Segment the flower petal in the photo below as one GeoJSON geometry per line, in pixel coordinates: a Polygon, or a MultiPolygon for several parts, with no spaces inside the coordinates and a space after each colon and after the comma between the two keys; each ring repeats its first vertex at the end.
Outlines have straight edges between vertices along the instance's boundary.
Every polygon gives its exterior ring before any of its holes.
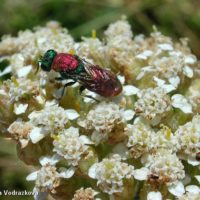
{"type": "Polygon", "coordinates": [[[56,153],[55,155],[51,157],[49,156],[44,156],[40,157],[39,161],[42,166],[44,166],[48,164],[53,165],[55,165],[58,161],[59,163],[60,157],[60,155],[59,157],[56,153]]]}
{"type": "Polygon", "coordinates": [[[168,79],[171,84],[175,87],[177,88],[177,86],[178,86],[180,82],[180,78],[177,76],[173,77],[171,77],[168,79]]]}
{"type": "Polygon", "coordinates": [[[141,71],[136,78],[136,80],[140,80],[147,72],[151,72],[155,71],[154,67],[152,66],[146,66],[142,68],[141,71]]]}
{"type": "Polygon", "coordinates": [[[134,117],[135,113],[133,110],[127,110],[123,112],[122,115],[125,120],[128,121],[132,119],[134,117]]]}
{"type": "Polygon", "coordinates": [[[136,58],[145,60],[150,56],[154,53],[153,52],[149,50],[146,50],[141,53],[137,55],[136,54],[136,58]]]}
{"type": "Polygon", "coordinates": [[[158,47],[163,50],[168,51],[172,51],[173,50],[173,46],[171,44],[167,43],[162,43],[164,44],[158,44],[158,47]]]}
{"type": "Polygon", "coordinates": [[[120,75],[117,76],[117,77],[121,83],[123,85],[125,82],[125,77],[120,75]]]}
{"type": "Polygon", "coordinates": [[[187,77],[192,78],[193,76],[193,72],[192,68],[188,67],[190,66],[186,66],[183,68],[183,72],[187,77]]]}
{"type": "Polygon", "coordinates": [[[185,191],[184,186],[182,182],[178,182],[177,184],[174,184],[168,187],[169,192],[175,196],[179,197],[183,195],[185,191]]]}
{"type": "Polygon", "coordinates": [[[200,188],[198,186],[194,185],[189,185],[186,187],[186,191],[193,194],[200,194],[200,188]]]}
{"type": "Polygon", "coordinates": [[[36,143],[43,139],[45,136],[46,135],[42,133],[42,128],[36,127],[32,129],[29,135],[30,138],[33,144],[34,143],[35,144],[36,143]]]}
{"type": "Polygon", "coordinates": [[[165,84],[165,81],[154,76],[153,78],[157,85],[158,86],[166,91],[166,93],[168,93],[176,89],[177,88],[173,86],[175,85],[168,84],[165,84]]]}
{"type": "Polygon", "coordinates": [[[67,109],[66,112],[68,119],[73,120],[79,117],[79,115],[76,110],[72,109],[67,109]]]}
{"type": "Polygon", "coordinates": [[[162,200],[162,196],[160,192],[149,192],[147,196],[147,200],[162,200]]]}
{"type": "Polygon", "coordinates": [[[89,169],[88,174],[91,178],[95,179],[96,177],[96,169],[98,165],[98,163],[96,163],[92,165],[89,169]]]}
{"type": "Polygon", "coordinates": [[[62,171],[58,174],[60,174],[60,177],[65,178],[70,178],[74,175],[75,171],[75,168],[73,167],[68,168],[70,169],[63,168],[59,169],[62,171]]]}
{"type": "Polygon", "coordinates": [[[184,112],[185,113],[192,113],[192,108],[191,103],[190,105],[188,101],[183,95],[179,94],[174,94],[176,95],[173,95],[171,99],[172,99],[172,103],[173,107],[178,108],[184,112]]]}
{"type": "Polygon", "coordinates": [[[147,180],[148,172],[149,174],[149,169],[145,167],[142,168],[138,169],[137,168],[134,172],[134,178],[141,181],[143,180],[147,180]]]}
{"type": "Polygon", "coordinates": [[[14,104],[14,113],[17,115],[21,115],[19,114],[25,113],[28,106],[28,104],[16,104],[18,103],[14,104]]]}
{"type": "Polygon", "coordinates": [[[191,166],[196,166],[200,165],[200,162],[196,160],[197,159],[191,156],[189,156],[187,160],[189,164],[193,165],[191,166]]]}
{"type": "Polygon", "coordinates": [[[31,72],[32,68],[32,66],[30,65],[26,66],[25,66],[21,68],[17,71],[17,76],[20,77],[25,77],[31,72]]]}
{"type": "Polygon", "coordinates": [[[27,139],[20,139],[19,141],[21,145],[21,148],[25,148],[28,144],[29,140],[27,139]]]}
{"type": "Polygon", "coordinates": [[[129,96],[134,95],[138,93],[139,89],[135,87],[132,85],[127,85],[123,86],[123,91],[125,96],[129,96]]]}
{"type": "Polygon", "coordinates": [[[36,180],[38,172],[39,171],[35,171],[33,172],[26,177],[27,182],[28,181],[32,181],[36,180]]]}
{"type": "Polygon", "coordinates": [[[195,177],[200,184],[200,175],[196,175],[195,177]]]}
{"type": "Polygon", "coordinates": [[[196,56],[192,55],[189,55],[185,57],[185,63],[190,64],[194,64],[197,60],[196,56]]]}
{"type": "Polygon", "coordinates": [[[78,138],[85,144],[94,144],[87,136],[83,135],[82,135],[78,138]]]}
{"type": "Polygon", "coordinates": [[[9,66],[5,68],[2,72],[0,70],[0,77],[6,74],[11,73],[12,69],[11,66],[9,66]]]}

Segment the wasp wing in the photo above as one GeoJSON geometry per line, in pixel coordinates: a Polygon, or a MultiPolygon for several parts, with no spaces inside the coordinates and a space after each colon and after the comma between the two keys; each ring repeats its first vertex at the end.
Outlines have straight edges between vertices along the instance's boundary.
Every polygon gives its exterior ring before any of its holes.
{"type": "Polygon", "coordinates": [[[101,95],[102,96],[108,97],[111,96],[115,96],[121,92],[122,88],[121,84],[115,75],[110,71],[102,68],[97,65],[93,65],[84,60],[83,59],[84,66],[86,73],[80,74],[78,78],[79,82],[86,88],[101,95]]]}

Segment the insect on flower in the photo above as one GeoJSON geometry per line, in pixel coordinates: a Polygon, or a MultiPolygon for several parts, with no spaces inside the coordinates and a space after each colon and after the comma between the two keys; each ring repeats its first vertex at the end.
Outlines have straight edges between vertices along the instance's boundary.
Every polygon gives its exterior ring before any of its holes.
{"type": "MultiPolygon", "coordinates": [[[[122,86],[120,82],[116,76],[111,71],[102,68],[97,65],[94,65],[90,63],[76,55],[72,55],[68,53],[58,53],[54,50],[50,48],[44,55],[39,62],[40,67],[45,71],[50,72],[48,71],[53,70],[60,73],[60,77],[57,77],[56,80],[61,80],[70,79],[74,81],[66,83],[62,91],[62,96],[63,96],[65,88],[74,84],[77,82],[80,83],[80,95],[85,88],[96,93],[104,97],[110,97],[117,96],[122,90],[122,86]]],[[[85,96],[91,98],[91,96],[85,96]]]]}

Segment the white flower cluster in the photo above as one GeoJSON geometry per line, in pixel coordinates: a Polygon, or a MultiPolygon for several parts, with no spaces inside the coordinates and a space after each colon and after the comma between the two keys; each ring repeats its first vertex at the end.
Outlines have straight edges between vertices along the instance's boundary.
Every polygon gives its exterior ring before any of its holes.
{"type": "Polygon", "coordinates": [[[129,74],[133,71],[131,69],[134,65],[133,48],[133,43],[132,39],[133,35],[131,29],[131,28],[127,21],[122,19],[123,20],[120,20],[115,23],[111,24],[105,32],[104,31],[107,44],[105,48],[106,54],[106,59],[111,65],[111,66],[115,66],[115,68],[113,67],[113,70],[123,72],[125,76],[131,78],[129,74]]]}
{"type": "Polygon", "coordinates": [[[13,54],[10,61],[11,61],[10,66],[12,67],[12,71],[13,73],[17,73],[20,69],[29,66],[27,65],[32,65],[35,59],[49,49],[54,49],[59,52],[64,52],[68,51],[73,48],[74,42],[73,38],[69,35],[67,29],[61,28],[59,24],[59,23],[53,21],[48,23],[47,23],[46,27],[37,27],[34,32],[27,30],[23,32],[19,32],[18,36],[16,37],[10,37],[8,36],[3,38],[2,42],[0,44],[0,52],[6,57],[7,54],[13,54]]]}
{"type": "Polygon", "coordinates": [[[145,166],[149,169],[148,181],[152,184],[156,184],[160,185],[164,184],[169,185],[173,184],[180,180],[182,180],[185,176],[184,167],[183,165],[177,156],[169,150],[161,149],[154,154],[149,155],[146,159],[146,161],[144,158],[143,162],[145,162],[145,166]]]}
{"type": "Polygon", "coordinates": [[[111,40],[115,39],[115,37],[124,37],[124,38],[126,37],[131,39],[133,36],[133,35],[130,24],[124,19],[117,21],[116,23],[110,24],[108,28],[104,33],[106,38],[108,42],[111,40]]]}
{"type": "Polygon", "coordinates": [[[35,111],[31,113],[28,117],[29,117],[31,123],[38,127],[42,126],[44,130],[44,131],[48,132],[53,133],[56,131],[58,132],[59,130],[63,129],[68,121],[67,112],[61,107],[59,107],[56,103],[55,105],[53,101],[52,103],[47,103],[43,109],[39,111],[35,111]]]}
{"type": "Polygon", "coordinates": [[[12,137],[21,143],[24,148],[27,145],[29,140],[34,144],[38,142],[43,139],[46,135],[57,133],[64,129],[66,124],[70,120],[76,119],[78,117],[78,113],[74,110],[68,109],[70,110],[65,110],[61,107],[60,107],[54,102],[48,102],[44,105],[44,109],[43,109],[39,111],[34,111],[28,115],[29,121],[26,122],[20,121],[13,122],[8,129],[8,130],[12,137]]]}
{"type": "Polygon", "coordinates": [[[193,117],[192,121],[187,123],[182,126],[179,127],[175,133],[175,135],[177,139],[177,143],[180,153],[185,154],[187,157],[188,162],[193,165],[199,165],[200,143],[200,116],[198,115],[197,115],[193,117]]]}
{"type": "Polygon", "coordinates": [[[151,74],[167,80],[173,77],[177,77],[182,78],[185,76],[192,78],[194,73],[193,68],[194,64],[196,64],[197,58],[193,55],[191,53],[189,49],[185,40],[182,40],[181,43],[173,44],[171,38],[165,36],[156,30],[150,35],[152,36],[148,38],[144,38],[144,36],[136,37],[134,41],[135,41],[137,47],[135,51],[140,53],[136,57],[137,59],[146,61],[144,66],[142,68],[140,73],[137,78],[140,79],[150,73],[151,74]]]}
{"type": "Polygon", "coordinates": [[[106,158],[104,159],[99,163],[94,164],[89,170],[89,176],[92,178],[97,179],[97,184],[101,189],[103,191],[109,194],[118,193],[118,192],[122,192],[123,188],[123,180],[127,179],[131,179],[133,175],[134,171],[134,167],[125,163],[121,162],[121,158],[119,155],[115,154],[112,158],[108,159],[106,158]]]}
{"type": "Polygon", "coordinates": [[[159,151],[159,149],[172,149],[175,151],[177,150],[176,143],[177,142],[175,137],[169,128],[164,126],[158,131],[156,132],[147,124],[140,122],[135,123],[137,124],[132,125],[128,124],[127,128],[126,133],[128,137],[128,141],[126,145],[128,147],[131,157],[135,158],[136,159],[142,156],[147,154],[152,153],[159,151]]]}
{"type": "Polygon", "coordinates": [[[14,122],[9,126],[8,131],[11,135],[11,137],[17,141],[21,143],[22,148],[26,146],[27,146],[27,145],[29,141],[29,135],[32,129],[33,129],[33,125],[31,123],[27,122],[20,121],[16,121],[14,122]]]}
{"type": "Polygon", "coordinates": [[[90,110],[86,117],[84,121],[80,121],[79,124],[88,130],[92,130],[92,134],[91,139],[96,143],[94,144],[98,144],[102,141],[106,140],[114,135],[117,138],[115,134],[118,134],[118,137],[123,136],[124,132],[124,129],[126,125],[126,121],[132,119],[134,113],[129,110],[124,111],[123,109],[120,109],[119,105],[116,104],[111,102],[101,102],[101,103],[97,105],[94,109],[90,110]]]}
{"type": "Polygon", "coordinates": [[[147,37],[140,35],[134,37],[130,25],[124,18],[114,23],[109,25],[102,40],[96,37],[96,32],[92,31],[92,37],[83,37],[81,42],[75,42],[66,29],[62,28],[57,22],[50,22],[44,27],[37,27],[32,31],[28,30],[19,33],[17,37],[3,36],[0,47],[1,60],[7,59],[10,65],[0,72],[0,77],[10,72],[12,77],[0,84],[0,129],[8,132],[8,136],[17,142],[17,151],[19,158],[27,164],[31,164],[40,168],[28,176],[27,180],[35,180],[36,199],[46,198],[47,193],[51,195],[56,199],[90,200],[111,199],[139,199],[158,200],[175,198],[182,200],[199,199],[199,188],[196,184],[195,177],[199,182],[200,142],[200,82],[197,58],[191,52],[185,39],[181,40],[175,44],[170,37],[166,37],[156,30],[147,37]],[[66,91],[59,103],[56,98],[61,90],[62,85],[71,80],[65,79],[61,84],[53,79],[61,75],[53,70],[49,73],[39,70],[36,76],[35,72],[37,65],[36,61],[41,58],[48,49],[53,49],[59,52],[74,53],[82,59],[105,68],[110,68],[117,76],[122,85],[123,90],[118,96],[109,98],[101,97],[98,93],[87,90],[83,92],[84,97],[77,94],[81,83],[71,88],[67,86],[66,91]],[[94,99],[88,98],[89,94],[94,99]]]}
{"type": "Polygon", "coordinates": [[[140,115],[149,120],[155,119],[155,117],[161,118],[162,117],[171,109],[171,102],[170,98],[163,89],[162,89],[158,87],[156,88],[150,88],[142,90],[138,93],[138,96],[139,98],[135,104],[135,110],[136,114],[140,115]]]}
{"type": "Polygon", "coordinates": [[[23,99],[31,98],[39,94],[39,87],[37,83],[38,82],[34,82],[28,79],[23,78],[19,79],[12,78],[12,79],[5,82],[5,87],[9,89],[8,91],[8,95],[11,101],[19,101],[21,97],[23,99]]]}
{"type": "Polygon", "coordinates": [[[75,194],[74,195],[73,199],[71,200],[96,200],[99,199],[94,197],[99,193],[97,192],[91,188],[85,188],[87,189],[80,188],[82,189],[77,190],[75,194]]]}
{"type": "Polygon", "coordinates": [[[65,158],[69,165],[76,166],[77,166],[79,161],[84,154],[85,154],[85,157],[88,153],[88,148],[87,144],[91,144],[90,140],[85,136],[79,136],[79,131],[77,128],[71,127],[70,128],[65,130],[58,135],[56,137],[53,143],[54,146],[53,151],[57,153],[59,155],[65,158]]]}
{"type": "Polygon", "coordinates": [[[42,200],[43,199],[45,199],[45,197],[49,194],[46,192],[56,193],[56,188],[59,186],[61,179],[69,178],[74,175],[74,170],[69,168],[70,169],[66,169],[64,168],[58,169],[55,164],[59,162],[59,158],[56,156],[52,156],[54,157],[41,157],[40,160],[39,159],[41,165],[42,165],[40,169],[28,175],[27,178],[28,181],[35,181],[35,186],[34,191],[36,192],[35,197],[35,199],[41,199],[41,196],[43,196],[42,200]],[[57,171],[59,170],[60,172],[57,171]]]}
{"type": "Polygon", "coordinates": [[[104,62],[105,53],[104,46],[102,42],[97,38],[96,37],[92,38],[86,38],[84,37],[82,42],[78,43],[76,43],[77,54],[81,57],[88,60],[89,61],[95,64],[102,64],[103,60],[104,62]]]}

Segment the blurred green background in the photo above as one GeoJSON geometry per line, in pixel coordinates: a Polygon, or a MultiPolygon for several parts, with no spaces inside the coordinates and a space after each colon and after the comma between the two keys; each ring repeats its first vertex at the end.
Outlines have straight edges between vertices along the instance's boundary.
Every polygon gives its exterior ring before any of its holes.
{"type": "Polygon", "coordinates": [[[186,37],[190,38],[190,44],[195,54],[200,56],[200,42],[199,38],[200,34],[200,0],[103,0],[99,1],[91,0],[34,0],[31,1],[27,0],[0,0],[0,35],[7,34],[12,34],[16,35],[17,31],[34,27],[32,26],[42,25],[49,20],[57,20],[61,22],[63,26],[67,27],[72,35],[77,39],[80,39],[80,36],[90,34],[91,29],[96,29],[100,36],[107,25],[115,20],[119,19],[121,15],[127,15],[128,19],[132,26],[134,34],[141,33],[147,34],[152,31],[152,25],[156,25],[162,32],[176,39],[180,37],[186,37]]]}
{"type": "MultiPolygon", "coordinates": [[[[30,29],[35,26],[43,25],[50,20],[58,20],[63,26],[68,28],[70,33],[76,40],[80,40],[81,36],[86,36],[90,35],[92,29],[97,29],[97,37],[102,37],[103,30],[108,26],[108,24],[118,19],[123,15],[126,15],[129,22],[131,23],[134,35],[141,33],[148,35],[152,30],[152,26],[156,25],[158,29],[165,34],[170,36],[176,40],[181,37],[188,37],[190,46],[192,49],[193,53],[200,57],[200,0],[102,0],[100,1],[90,0],[9,0],[0,0],[0,36],[7,34],[17,35],[18,30],[30,29]]],[[[26,175],[32,170],[21,162],[20,162],[16,156],[15,144],[0,137],[0,191],[5,189],[10,190],[30,190],[34,186],[30,183],[25,182],[26,175]]],[[[0,196],[0,199],[23,199],[22,197],[0,196]]],[[[24,199],[33,199],[27,196],[24,199]]]]}

